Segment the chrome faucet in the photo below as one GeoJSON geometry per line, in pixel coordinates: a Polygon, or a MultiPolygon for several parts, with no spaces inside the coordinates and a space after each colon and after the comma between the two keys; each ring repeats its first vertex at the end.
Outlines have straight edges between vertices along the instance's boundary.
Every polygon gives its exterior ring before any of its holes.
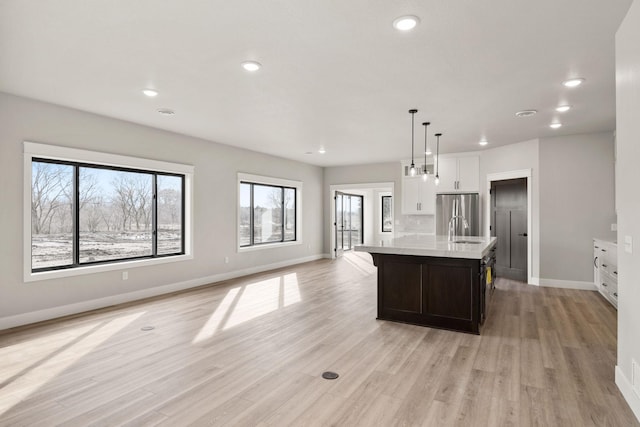
{"type": "Polygon", "coordinates": [[[452,241],[455,239],[456,235],[455,228],[453,227],[454,223],[454,219],[455,220],[459,218],[462,219],[464,228],[468,230],[469,226],[468,222],[464,216],[460,215],[456,215],[451,217],[449,222],[448,229],[448,241],[452,241]],[[453,228],[453,233],[452,231],[453,228]]]}

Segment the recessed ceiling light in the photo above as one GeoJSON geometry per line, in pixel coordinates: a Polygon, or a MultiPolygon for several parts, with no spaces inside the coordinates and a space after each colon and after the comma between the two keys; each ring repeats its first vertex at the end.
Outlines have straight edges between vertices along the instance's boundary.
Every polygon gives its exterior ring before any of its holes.
{"type": "Polygon", "coordinates": [[[404,31],[408,31],[416,27],[420,21],[417,16],[407,15],[409,16],[402,16],[397,18],[393,21],[393,25],[397,30],[404,31]]]}
{"type": "Polygon", "coordinates": [[[561,127],[563,125],[560,123],[554,123],[550,124],[550,126],[552,129],[557,129],[561,127]]]}
{"type": "Polygon", "coordinates": [[[171,109],[165,108],[159,108],[161,109],[157,109],[157,112],[163,115],[170,116],[175,114],[175,111],[171,109]]]}
{"type": "Polygon", "coordinates": [[[254,72],[259,70],[262,66],[259,62],[253,61],[245,61],[241,63],[242,67],[247,71],[254,72]]]}
{"type": "Polygon", "coordinates": [[[485,140],[481,140],[480,142],[479,140],[479,145],[484,146],[486,146],[488,143],[489,142],[485,140]]]}
{"type": "Polygon", "coordinates": [[[537,110],[536,110],[530,109],[532,110],[525,110],[519,111],[515,113],[516,117],[527,117],[535,115],[537,112],[537,110]]]}
{"type": "Polygon", "coordinates": [[[430,156],[428,155],[432,155],[432,152],[430,148],[429,148],[425,151],[425,155],[430,156]]]}
{"type": "Polygon", "coordinates": [[[323,154],[327,153],[326,152],[325,148],[323,147],[321,147],[318,151],[318,153],[323,154]]]}
{"type": "Polygon", "coordinates": [[[571,106],[569,105],[564,105],[560,106],[555,109],[557,112],[561,112],[561,113],[569,111],[571,108],[571,106]]]}
{"type": "Polygon", "coordinates": [[[570,79],[563,82],[563,85],[570,88],[576,87],[582,84],[585,80],[584,78],[572,78],[574,79],[570,79]]]}
{"type": "Polygon", "coordinates": [[[157,91],[153,89],[148,89],[148,88],[142,90],[143,94],[147,96],[148,97],[154,97],[158,95],[159,94],[158,91],[157,91]]]}

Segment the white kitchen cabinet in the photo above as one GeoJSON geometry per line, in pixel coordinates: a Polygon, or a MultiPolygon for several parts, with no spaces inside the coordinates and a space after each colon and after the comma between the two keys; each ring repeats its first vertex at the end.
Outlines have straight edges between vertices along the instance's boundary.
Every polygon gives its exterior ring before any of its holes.
{"type": "Polygon", "coordinates": [[[406,215],[435,215],[435,186],[433,176],[430,176],[426,182],[420,177],[405,177],[402,181],[402,213],[406,215]]]}
{"type": "Polygon", "coordinates": [[[439,160],[439,171],[440,182],[437,188],[437,192],[479,192],[479,156],[456,156],[454,157],[441,157],[439,160]]]}
{"type": "Polygon", "coordinates": [[[617,244],[612,242],[598,239],[594,239],[594,253],[593,257],[594,273],[594,282],[601,295],[615,307],[617,308],[618,298],[618,294],[617,279],[618,275],[617,262],[617,244]]]}

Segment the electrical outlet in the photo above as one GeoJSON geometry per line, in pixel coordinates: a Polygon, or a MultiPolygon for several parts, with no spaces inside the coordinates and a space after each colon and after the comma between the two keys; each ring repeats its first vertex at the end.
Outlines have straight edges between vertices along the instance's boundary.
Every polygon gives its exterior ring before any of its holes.
{"type": "Polygon", "coordinates": [[[128,280],[128,273],[129,272],[126,271],[122,272],[122,280],[128,280]]]}
{"type": "Polygon", "coordinates": [[[225,256],[224,260],[225,264],[228,264],[229,262],[229,257],[227,256],[225,256]]]}
{"type": "Polygon", "coordinates": [[[624,237],[624,249],[626,253],[632,254],[633,252],[633,241],[632,236],[628,236],[628,235],[624,237]]]}

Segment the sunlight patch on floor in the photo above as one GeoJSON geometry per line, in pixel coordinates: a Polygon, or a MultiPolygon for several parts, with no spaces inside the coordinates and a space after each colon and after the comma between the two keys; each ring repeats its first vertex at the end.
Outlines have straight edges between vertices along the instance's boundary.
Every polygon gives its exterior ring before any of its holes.
{"type": "Polygon", "coordinates": [[[261,316],[302,301],[296,272],[278,277],[263,280],[243,286],[230,289],[208,320],[198,333],[192,342],[194,344],[204,341],[212,337],[218,331],[228,329],[261,316]]]}
{"type": "Polygon", "coordinates": [[[261,281],[246,286],[228,321],[223,327],[224,330],[295,303],[300,302],[300,295],[297,278],[295,273],[280,277],[261,281]]]}
{"type": "Polygon", "coordinates": [[[230,289],[216,309],[212,314],[206,323],[201,329],[192,342],[194,344],[201,342],[210,338],[220,329],[222,323],[235,300],[236,296],[240,290],[240,286],[236,288],[230,289]]]}
{"type": "Polygon", "coordinates": [[[26,339],[23,341],[6,345],[0,341],[0,359],[2,362],[2,367],[0,377],[0,384],[6,382],[13,376],[32,365],[34,360],[44,359],[51,354],[52,343],[55,343],[55,348],[61,348],[74,341],[77,337],[83,335],[100,324],[96,321],[85,325],[68,330],[53,333],[45,337],[40,337],[36,339],[26,339]],[[25,349],[30,349],[26,355],[25,349]]]}
{"type": "Polygon", "coordinates": [[[14,406],[30,396],[80,359],[88,354],[115,334],[147,312],[143,311],[114,319],[97,328],[94,332],[89,333],[72,344],[66,343],[57,346],[58,348],[53,351],[51,356],[47,356],[39,363],[12,379],[6,379],[1,391],[5,397],[0,400],[0,415],[4,414],[14,406]]]}

